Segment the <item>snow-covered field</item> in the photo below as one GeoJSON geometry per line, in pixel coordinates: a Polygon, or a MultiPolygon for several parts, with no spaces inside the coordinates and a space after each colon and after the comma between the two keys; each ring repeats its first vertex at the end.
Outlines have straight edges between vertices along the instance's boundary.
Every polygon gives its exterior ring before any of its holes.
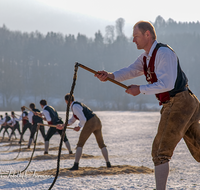
{"type": "MultiPolygon", "coordinates": [[[[151,147],[157,128],[160,116],[158,112],[146,112],[112,111],[98,111],[97,114],[101,120],[103,125],[103,136],[109,152],[110,161],[113,166],[120,165],[143,166],[153,169],[155,168],[151,159],[151,147]]],[[[136,174],[104,175],[93,176],[87,175],[83,177],[63,177],[59,176],[53,188],[53,189],[88,190],[104,189],[109,190],[121,189],[125,190],[132,189],[155,189],[154,173],[150,174],[136,174]]],[[[170,172],[167,185],[167,189],[187,190],[200,190],[200,165],[192,157],[183,140],[178,145],[170,162],[170,172]]],[[[36,172],[36,175],[30,175],[6,176],[0,175],[0,189],[19,189],[23,190],[34,189],[48,189],[53,181],[54,177],[47,174],[46,176],[37,175],[37,171],[53,169],[57,168],[57,159],[52,160],[33,160],[26,172],[36,172]]],[[[9,149],[5,146],[5,143],[0,143],[0,167],[1,173],[10,171],[12,173],[23,170],[27,165],[32,152],[21,152],[17,160],[10,160],[17,155],[17,152],[10,152],[13,150],[18,148],[18,146],[13,146],[6,152],[2,151],[9,149]],[[27,158],[27,161],[20,161],[20,158],[27,158]]],[[[92,155],[96,157],[94,158],[80,159],[80,167],[98,167],[105,166],[105,162],[98,147],[93,134],[86,143],[83,150],[83,154],[92,155]]],[[[77,132],[67,129],[67,135],[74,153],[79,134],[81,132],[77,132]]],[[[71,168],[74,162],[74,159],[60,160],[60,168],[71,168]]],[[[60,135],[54,135],[50,141],[50,147],[58,147],[60,142],[60,135]]],[[[43,155],[43,150],[41,151],[35,151],[34,156],[43,155]]],[[[39,133],[37,143],[43,142],[41,134],[39,133]]],[[[65,120],[65,112],[59,112],[59,115],[65,120]]],[[[49,154],[57,155],[59,151],[49,151],[49,154]]],[[[27,131],[24,137],[27,141],[29,137],[29,131],[27,131]]],[[[68,154],[68,151],[64,150],[62,154],[68,154]]],[[[43,148],[45,145],[38,145],[37,147],[43,148]]],[[[4,112],[0,112],[0,114],[4,114],[4,112]]],[[[15,112],[19,114],[21,112],[15,112]]],[[[2,131],[0,135],[2,137],[2,131]]],[[[46,127],[47,132],[48,127],[46,127]]]]}

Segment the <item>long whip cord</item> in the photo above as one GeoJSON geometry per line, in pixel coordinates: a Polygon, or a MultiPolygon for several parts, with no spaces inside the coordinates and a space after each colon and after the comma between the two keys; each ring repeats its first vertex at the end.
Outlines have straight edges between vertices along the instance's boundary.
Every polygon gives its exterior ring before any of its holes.
{"type": "MultiPolygon", "coordinates": [[[[5,159],[1,160],[0,161],[10,161],[14,160],[18,158],[21,151],[21,143],[18,150],[18,155],[17,153],[16,157],[13,158],[8,160],[9,159],[5,159]]],[[[10,146],[11,148],[12,145],[12,140],[10,146]]],[[[9,150],[5,151],[8,152],[8,151],[9,150]]],[[[10,149],[10,148],[9,147],[9,149],[10,149]]]]}
{"type": "MultiPolygon", "coordinates": [[[[21,141],[20,143],[18,151],[18,154],[16,155],[17,156],[12,159],[8,160],[9,159],[4,160],[0,160],[1,161],[9,161],[16,160],[18,158],[21,151],[21,141]]],[[[12,145],[12,141],[10,142],[10,146],[6,151],[6,152],[10,149],[12,145]]]]}
{"type": "Polygon", "coordinates": [[[37,129],[36,136],[34,142],[34,146],[31,157],[30,158],[28,165],[25,167],[26,168],[19,173],[23,173],[26,169],[27,171],[27,169],[29,166],[31,162],[36,148],[36,144],[38,135],[38,131],[37,129]]]}
{"type": "Polygon", "coordinates": [[[68,121],[69,115],[70,104],[71,98],[73,94],[74,89],[76,84],[77,74],[78,68],[78,64],[76,61],[74,71],[73,82],[71,88],[70,94],[68,102],[70,102],[67,105],[66,114],[66,118],[65,125],[62,131],[62,135],[61,137],[59,149],[57,163],[57,169],[55,177],[50,187],[49,186],[49,190],[51,190],[53,187],[57,179],[59,173],[60,163],[60,159],[62,147],[63,139],[64,141],[65,132],[67,128],[68,121]]]}
{"type": "MultiPolygon", "coordinates": [[[[34,146],[31,157],[30,158],[29,162],[25,168],[21,171],[14,174],[14,175],[18,175],[19,173],[23,173],[26,169],[27,171],[27,169],[29,166],[31,162],[36,148],[36,144],[38,135],[38,131],[37,129],[36,136],[34,142],[34,146]]],[[[21,142],[20,145],[20,151],[18,153],[17,157],[16,157],[13,159],[10,160],[15,160],[19,155],[19,154],[21,151],[21,142]]],[[[6,160],[1,160],[4,161],[8,161],[6,160]]],[[[6,175],[8,174],[3,174],[6,175]]]]}
{"type": "MultiPolygon", "coordinates": [[[[9,150],[12,146],[13,141],[10,141],[9,145],[8,146],[7,150],[0,151],[1,152],[8,152],[9,150]]],[[[4,147],[2,146],[0,146],[0,147],[4,147]]]]}

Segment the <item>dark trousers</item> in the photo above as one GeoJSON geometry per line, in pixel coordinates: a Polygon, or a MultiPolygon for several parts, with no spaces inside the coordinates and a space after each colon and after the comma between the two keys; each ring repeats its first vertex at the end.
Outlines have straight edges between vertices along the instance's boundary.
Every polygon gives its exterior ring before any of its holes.
{"type": "Polygon", "coordinates": [[[3,137],[4,139],[5,133],[7,133],[9,137],[9,133],[8,130],[9,126],[5,125],[7,126],[1,126],[0,133],[4,128],[3,137]]]}
{"type": "Polygon", "coordinates": [[[32,124],[30,123],[26,123],[22,128],[21,138],[20,138],[22,141],[23,137],[23,136],[27,129],[31,130],[30,131],[31,134],[31,132],[32,124]]]}
{"type": "MultiPolygon", "coordinates": [[[[61,135],[60,136],[62,135],[62,130],[59,130],[53,127],[50,127],[47,132],[47,134],[45,140],[45,141],[49,141],[52,136],[57,132],[61,135]]],[[[68,141],[66,134],[65,133],[64,142],[68,141]]]]}
{"type": "Polygon", "coordinates": [[[6,127],[2,125],[1,125],[0,132],[1,134],[1,131],[6,127]]]}
{"type": "MultiPolygon", "coordinates": [[[[33,139],[37,129],[37,124],[38,123],[32,125],[32,126],[30,138],[32,138],[33,139]]],[[[40,126],[40,129],[39,129],[42,135],[44,140],[45,140],[45,136],[46,138],[45,134],[45,130],[44,126],[40,126]]]]}
{"type": "Polygon", "coordinates": [[[16,123],[12,128],[11,126],[12,131],[10,135],[10,139],[12,135],[15,135],[16,138],[15,129],[16,131],[16,128],[21,136],[21,132],[19,123],[16,123]]]}

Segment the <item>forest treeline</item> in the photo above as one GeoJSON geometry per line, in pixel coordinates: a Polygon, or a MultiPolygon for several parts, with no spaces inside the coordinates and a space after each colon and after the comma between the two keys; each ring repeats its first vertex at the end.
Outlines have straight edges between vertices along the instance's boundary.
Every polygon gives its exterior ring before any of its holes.
{"type": "MultiPolygon", "coordinates": [[[[125,23],[124,18],[118,18],[114,24],[105,27],[105,35],[103,36],[101,31],[97,31],[94,38],[89,38],[85,35],[80,33],[76,36],[72,35],[66,35],[59,33],[49,32],[45,35],[37,31],[29,33],[23,33],[19,31],[11,31],[4,24],[0,29],[0,96],[2,101],[0,103],[0,110],[20,110],[20,107],[24,105],[28,106],[31,102],[35,103],[38,108],[40,99],[45,99],[59,111],[67,110],[64,100],[64,95],[70,91],[73,79],[75,61],[78,62],[97,71],[100,70],[114,71],[131,64],[143,51],[137,49],[135,45],[132,41],[132,30],[129,37],[125,36],[123,31],[125,23]]],[[[199,74],[200,68],[200,22],[194,22],[188,23],[176,22],[171,19],[166,21],[159,15],[153,23],[157,33],[158,41],[164,43],[169,44],[175,51],[179,58],[181,65],[189,80],[189,85],[192,91],[200,98],[199,74]]],[[[126,94],[124,89],[110,82],[101,82],[91,73],[79,67],[74,94],[76,99],[85,103],[95,110],[143,110],[148,109],[146,105],[157,105],[158,103],[154,96],[142,95],[135,97],[126,94]]],[[[127,85],[132,84],[145,84],[145,76],[123,82],[127,85]]]]}

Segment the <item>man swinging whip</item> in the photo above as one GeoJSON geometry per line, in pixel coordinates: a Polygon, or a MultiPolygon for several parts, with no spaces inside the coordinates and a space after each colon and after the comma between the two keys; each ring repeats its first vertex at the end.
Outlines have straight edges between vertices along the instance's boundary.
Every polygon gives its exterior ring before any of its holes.
{"type": "Polygon", "coordinates": [[[200,162],[200,126],[199,122],[200,118],[200,103],[196,96],[192,93],[188,87],[188,80],[185,74],[181,69],[178,57],[170,46],[156,42],[156,33],[153,26],[150,22],[140,21],[133,26],[133,42],[137,45],[137,49],[143,49],[146,51],[140,55],[133,64],[127,67],[111,73],[104,71],[100,71],[95,76],[99,78],[102,81],[106,81],[108,77],[116,80],[120,82],[140,76],[145,74],[148,84],[144,85],[130,85],[126,92],[127,93],[136,96],[141,93],[146,95],[155,94],[159,101],[160,105],[162,105],[161,116],[157,132],[152,147],[152,157],[155,167],[156,190],[165,190],[169,171],[169,162],[173,154],[175,148],[179,141],[183,138],[195,160],[200,162]]]}

